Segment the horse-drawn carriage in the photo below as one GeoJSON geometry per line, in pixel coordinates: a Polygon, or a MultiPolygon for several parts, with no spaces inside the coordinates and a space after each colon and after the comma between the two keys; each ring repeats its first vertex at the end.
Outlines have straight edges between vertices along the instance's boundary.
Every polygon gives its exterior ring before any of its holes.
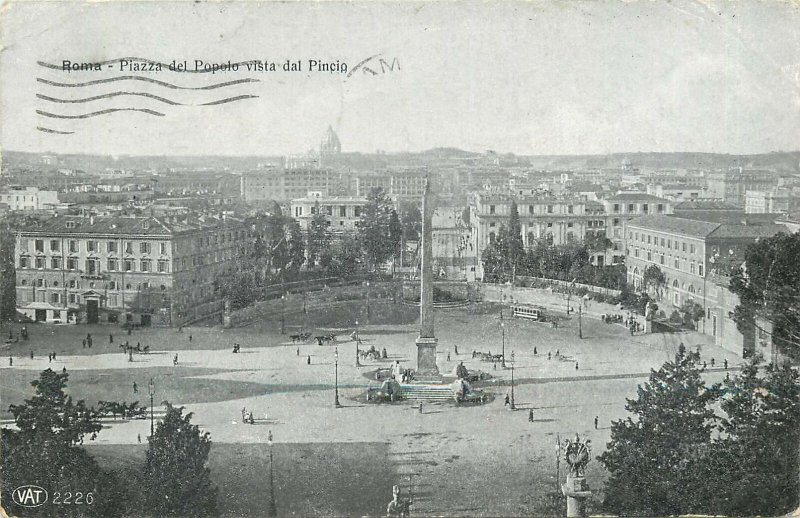
{"type": "Polygon", "coordinates": [[[361,359],[368,359],[376,361],[381,359],[381,352],[376,349],[373,344],[369,349],[363,350],[364,349],[359,350],[359,355],[361,359]]]}
{"type": "Polygon", "coordinates": [[[481,361],[488,362],[500,362],[504,359],[502,354],[493,354],[490,352],[484,352],[474,351],[473,354],[473,358],[477,358],[481,361]]]}
{"type": "Polygon", "coordinates": [[[325,335],[318,335],[314,337],[320,347],[321,346],[331,342],[337,342],[337,334],[330,333],[325,335]]]}
{"type": "Polygon", "coordinates": [[[298,342],[306,343],[308,340],[312,335],[311,332],[304,331],[299,333],[290,335],[289,336],[293,343],[298,342]]]}

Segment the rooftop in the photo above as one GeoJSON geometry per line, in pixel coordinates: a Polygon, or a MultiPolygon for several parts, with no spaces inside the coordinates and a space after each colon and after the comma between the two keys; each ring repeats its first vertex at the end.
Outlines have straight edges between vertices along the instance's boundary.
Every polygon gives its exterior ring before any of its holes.
{"type": "Polygon", "coordinates": [[[675,211],[686,210],[734,210],[743,212],[742,210],[734,205],[727,203],[722,200],[714,199],[704,199],[702,200],[688,200],[677,203],[673,207],[675,211]]]}
{"type": "Polygon", "coordinates": [[[618,201],[623,202],[652,202],[669,203],[669,200],[642,192],[623,192],[606,199],[609,201],[614,202],[618,201]]]}
{"type": "Polygon", "coordinates": [[[706,237],[719,227],[720,223],[715,223],[662,215],[649,215],[633,219],[627,224],[630,226],[691,236],[700,237],[706,237]]]}
{"type": "Polygon", "coordinates": [[[63,234],[87,234],[106,235],[129,234],[151,236],[162,236],[194,231],[227,224],[240,224],[239,220],[208,217],[181,218],[168,223],[165,218],[145,217],[103,216],[88,217],[76,216],[57,216],[39,222],[38,226],[23,230],[23,234],[40,234],[44,235],[63,234]]]}

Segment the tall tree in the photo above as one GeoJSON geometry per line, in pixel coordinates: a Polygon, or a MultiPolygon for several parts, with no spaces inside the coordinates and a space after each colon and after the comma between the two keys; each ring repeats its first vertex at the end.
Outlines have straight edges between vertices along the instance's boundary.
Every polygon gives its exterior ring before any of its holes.
{"type": "Polygon", "coordinates": [[[401,244],[403,228],[396,210],[391,211],[389,222],[389,236],[392,249],[392,257],[396,258],[399,253],[401,244]]]}
{"type": "Polygon", "coordinates": [[[749,246],[746,251],[744,267],[734,270],[730,284],[731,290],[739,296],[740,302],[735,311],[734,318],[740,331],[746,334],[752,332],[757,319],[771,323],[772,342],[785,353],[795,358],[800,358],[800,296],[797,288],[800,284],[800,263],[797,259],[800,255],[800,232],[790,235],[781,233],[775,236],[763,239],[749,246]]]}
{"type": "Polygon", "coordinates": [[[367,201],[362,211],[359,226],[359,239],[371,269],[375,269],[392,256],[392,246],[390,232],[390,221],[392,209],[392,202],[381,188],[374,188],[367,197],[367,201]]]}
{"type": "Polygon", "coordinates": [[[762,359],[756,356],[743,365],[740,374],[725,382],[725,396],[720,405],[727,415],[721,425],[722,435],[714,444],[708,457],[708,469],[715,474],[706,486],[700,485],[709,504],[708,513],[744,516],[774,516],[788,513],[800,504],[800,482],[797,475],[800,470],[800,386],[798,373],[787,365],[770,369],[762,376],[760,369],[762,359]]]}
{"type": "Polygon", "coordinates": [[[2,428],[2,498],[5,509],[13,514],[24,514],[25,508],[18,508],[11,497],[12,488],[23,485],[37,485],[49,490],[56,488],[80,488],[84,498],[92,500],[91,504],[82,506],[81,513],[98,516],[120,516],[125,508],[124,496],[115,476],[101,469],[95,460],[80,446],[86,437],[94,439],[102,427],[95,412],[82,400],[75,402],[65,393],[69,374],[56,372],[49,369],[41,372],[39,378],[31,382],[36,394],[21,405],[11,405],[9,409],[14,417],[17,430],[2,428]]]}
{"type": "Polygon", "coordinates": [[[149,447],[147,451],[143,477],[145,485],[145,508],[148,514],[155,516],[205,516],[216,513],[217,489],[211,481],[209,468],[206,466],[211,446],[210,434],[199,430],[198,426],[191,423],[192,413],[183,414],[183,407],[174,407],[168,404],[166,415],[158,425],[153,436],[149,438],[149,447]]]}
{"type": "Polygon", "coordinates": [[[700,480],[699,472],[703,472],[702,459],[710,440],[715,418],[711,405],[719,396],[718,386],[707,387],[700,374],[697,364],[700,356],[696,353],[687,353],[682,344],[673,361],[665,363],[661,369],[651,372],[648,382],[638,388],[637,399],[627,399],[626,409],[635,417],[612,422],[610,443],[599,459],[611,475],[606,483],[604,507],[607,512],[624,515],[655,516],[695,513],[703,504],[697,500],[697,493],[689,490],[700,480]]]}
{"type": "Polygon", "coordinates": [[[307,259],[309,266],[313,266],[321,261],[323,253],[330,247],[331,241],[331,234],[326,215],[320,209],[319,205],[315,203],[316,211],[308,225],[307,234],[307,259]]]}
{"type": "Polygon", "coordinates": [[[524,248],[520,218],[516,201],[512,199],[511,203],[509,220],[504,237],[506,241],[508,270],[511,274],[513,279],[516,275],[517,268],[524,268],[525,249],[524,248]]]}
{"type": "Polygon", "coordinates": [[[404,238],[405,241],[418,241],[421,233],[422,216],[419,204],[415,202],[404,202],[400,204],[400,212],[399,216],[403,226],[404,238]]]}
{"type": "Polygon", "coordinates": [[[305,250],[305,243],[301,227],[296,220],[292,219],[287,224],[289,237],[288,248],[288,261],[287,268],[296,272],[301,268],[306,261],[305,250]]]}

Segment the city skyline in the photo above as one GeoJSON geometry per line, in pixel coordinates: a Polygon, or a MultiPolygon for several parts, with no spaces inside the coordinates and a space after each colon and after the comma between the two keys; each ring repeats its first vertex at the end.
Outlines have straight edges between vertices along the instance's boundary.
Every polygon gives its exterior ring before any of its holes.
{"type": "Polygon", "coordinates": [[[797,150],[796,135],[800,133],[800,8],[790,3],[695,4],[552,3],[489,6],[473,3],[455,4],[320,4],[218,4],[109,4],[105,5],[13,4],[4,17],[2,58],[2,149],[63,154],[268,156],[301,153],[316,145],[330,123],[342,138],[342,152],[415,152],[442,147],[523,155],[578,155],[647,152],[689,152],[751,154],[797,150]],[[277,63],[277,72],[225,71],[214,74],[107,70],[67,72],[44,67],[39,62],[57,64],[64,60],[93,63],[133,56],[164,62],[239,62],[254,60],[277,63]],[[231,88],[231,94],[248,98],[220,105],[198,106],[219,100],[215,91],[176,91],[140,81],[120,81],[93,89],[91,95],[133,91],[151,96],[124,96],[83,103],[51,103],[39,96],[75,101],[90,95],[79,88],[56,88],[42,81],[74,83],[131,74],[195,88],[247,78],[259,81],[231,88]],[[134,107],[164,114],[114,113],[83,119],[55,119],[36,111],[73,117],[97,110],[134,107]],[[307,71],[311,61],[341,66],[335,71],[307,71]],[[284,61],[300,61],[302,73],[280,71],[284,61]],[[165,105],[151,97],[162,97],[188,106],[165,105]],[[72,134],[47,133],[41,127],[72,134]],[[38,45],[23,44],[34,36],[38,45]],[[169,42],[157,36],[170,33],[169,42]]]}

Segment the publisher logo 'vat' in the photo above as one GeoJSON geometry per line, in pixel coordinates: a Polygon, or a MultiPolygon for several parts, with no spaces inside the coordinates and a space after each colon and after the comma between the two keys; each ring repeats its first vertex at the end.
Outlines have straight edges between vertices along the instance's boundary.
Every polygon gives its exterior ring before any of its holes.
{"type": "Polygon", "coordinates": [[[12,495],[13,502],[18,505],[29,508],[38,507],[44,504],[48,501],[48,494],[46,490],[38,486],[32,485],[24,485],[13,490],[12,495]]]}

